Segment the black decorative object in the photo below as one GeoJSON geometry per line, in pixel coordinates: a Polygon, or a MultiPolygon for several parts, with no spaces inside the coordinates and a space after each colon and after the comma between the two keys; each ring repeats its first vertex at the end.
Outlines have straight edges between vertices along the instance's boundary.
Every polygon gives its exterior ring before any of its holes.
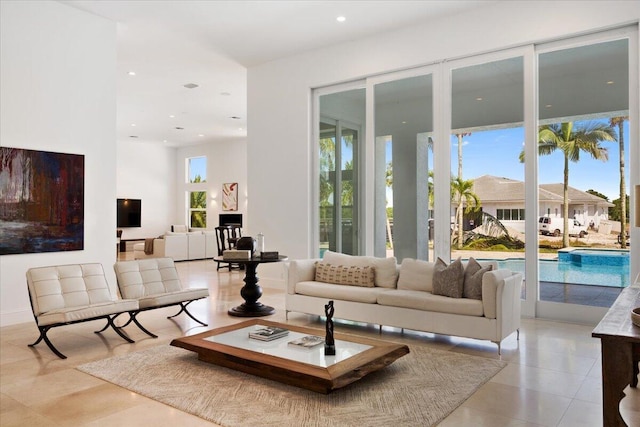
{"type": "Polygon", "coordinates": [[[255,253],[256,249],[256,240],[253,238],[248,236],[244,236],[239,238],[236,243],[235,249],[240,250],[247,250],[251,251],[251,255],[252,257],[255,253]]]}
{"type": "Polygon", "coordinates": [[[325,305],[326,323],[326,334],[324,352],[325,355],[336,355],[335,343],[333,333],[334,328],[333,323],[334,308],[332,300],[327,304],[325,305]]]}

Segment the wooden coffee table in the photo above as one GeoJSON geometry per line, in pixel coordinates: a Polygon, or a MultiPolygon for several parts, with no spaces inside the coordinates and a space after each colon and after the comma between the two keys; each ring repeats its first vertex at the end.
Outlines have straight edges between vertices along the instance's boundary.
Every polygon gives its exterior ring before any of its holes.
{"type": "Polygon", "coordinates": [[[290,346],[288,342],[306,335],[317,335],[324,336],[324,330],[313,329],[258,319],[254,319],[190,336],[174,339],[170,345],[197,352],[199,360],[325,394],[354,382],[368,374],[378,370],[392,363],[397,359],[409,353],[409,348],[405,345],[335,333],[336,356],[324,356],[324,345],[307,349],[290,346]],[[290,331],[287,336],[268,342],[248,338],[249,331],[256,329],[260,326],[275,326],[285,328],[290,331]]]}

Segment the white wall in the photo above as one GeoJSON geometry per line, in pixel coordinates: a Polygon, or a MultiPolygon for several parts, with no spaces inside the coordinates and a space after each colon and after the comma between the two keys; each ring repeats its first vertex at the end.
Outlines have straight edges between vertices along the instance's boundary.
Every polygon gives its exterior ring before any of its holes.
{"type": "MultiPolygon", "coordinates": [[[[250,228],[263,230],[277,250],[294,258],[314,256],[311,244],[313,210],[311,201],[313,180],[311,165],[312,88],[350,81],[364,77],[526,44],[551,40],[637,22],[640,16],[640,1],[592,1],[588,2],[560,1],[549,2],[519,1],[515,2],[500,2],[463,14],[373,37],[355,41],[260,65],[248,69],[248,178],[251,191],[251,202],[249,206],[250,228]]],[[[630,184],[638,184],[639,173],[630,184]]],[[[635,170],[640,167],[636,159],[635,170]]]]}
{"type": "Polygon", "coordinates": [[[187,207],[186,191],[206,191],[208,196],[207,205],[207,228],[212,229],[218,225],[218,214],[223,213],[233,213],[243,214],[243,235],[251,235],[247,223],[248,188],[247,183],[247,146],[244,140],[233,140],[233,141],[204,144],[179,148],[176,155],[176,206],[178,210],[176,214],[180,224],[185,224],[187,220],[185,214],[187,207]],[[205,183],[191,184],[186,184],[186,159],[192,157],[200,157],[207,156],[207,174],[205,183]],[[234,183],[238,183],[238,211],[222,211],[222,183],[234,183]]]}
{"type": "Polygon", "coordinates": [[[142,200],[141,228],[123,228],[122,239],[141,239],[159,236],[169,229],[170,224],[183,223],[176,209],[170,208],[176,206],[176,190],[177,186],[176,175],[177,166],[176,157],[176,149],[164,146],[160,143],[143,143],[128,141],[118,141],[117,146],[117,174],[116,179],[117,187],[117,198],[137,198],[142,200]]]}
{"type": "Polygon", "coordinates": [[[102,262],[111,284],[116,286],[112,266],[115,261],[116,189],[116,149],[114,144],[116,131],[116,27],[114,23],[55,2],[0,2],[0,124],[0,142],[2,146],[85,155],[85,179],[84,250],[80,251],[0,256],[0,325],[33,321],[28,296],[25,275],[27,269],[38,266],[90,262],[102,262]]]}

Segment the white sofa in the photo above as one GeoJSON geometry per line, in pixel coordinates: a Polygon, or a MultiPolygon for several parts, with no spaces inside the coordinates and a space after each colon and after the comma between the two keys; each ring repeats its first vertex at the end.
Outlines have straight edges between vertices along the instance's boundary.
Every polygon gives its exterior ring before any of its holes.
{"type": "Polygon", "coordinates": [[[159,258],[171,257],[174,261],[193,260],[212,258],[218,255],[215,231],[207,231],[209,230],[187,232],[173,225],[171,229],[177,229],[182,231],[168,231],[161,237],[154,239],[153,250],[152,254],[145,253],[145,243],[136,243],[134,246],[134,259],[159,258]]]}
{"type": "Polygon", "coordinates": [[[334,300],[335,318],[376,324],[404,328],[420,331],[492,341],[497,344],[499,354],[502,340],[514,332],[519,336],[520,318],[520,294],[523,278],[521,274],[498,268],[496,262],[480,263],[484,266],[491,265],[493,269],[481,275],[481,299],[455,298],[433,294],[433,280],[434,262],[405,259],[399,267],[394,258],[379,258],[339,254],[327,251],[322,259],[293,260],[289,262],[285,308],[287,319],[290,311],[325,316],[325,305],[330,300],[334,300]],[[375,279],[372,287],[354,286],[316,281],[316,262],[342,266],[373,267],[375,279]]]}

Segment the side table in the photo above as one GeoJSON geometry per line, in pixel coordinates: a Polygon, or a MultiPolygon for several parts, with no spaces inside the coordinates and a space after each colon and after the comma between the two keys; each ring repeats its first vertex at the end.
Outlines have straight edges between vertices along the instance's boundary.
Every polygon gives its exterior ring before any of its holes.
{"type": "Polygon", "coordinates": [[[592,336],[601,339],[602,369],[603,408],[603,426],[627,426],[619,411],[620,402],[625,396],[624,389],[629,384],[633,384],[636,373],[634,369],[634,353],[640,352],[640,328],[632,323],[630,315],[632,309],[640,305],[640,284],[635,284],[624,289],[604,317],[593,331],[592,336]]]}
{"type": "MultiPolygon", "coordinates": [[[[245,302],[238,306],[231,308],[228,312],[229,315],[239,317],[258,317],[271,315],[275,313],[275,308],[263,304],[258,301],[262,295],[262,290],[258,283],[258,278],[256,274],[258,264],[267,263],[280,262],[288,260],[288,256],[280,255],[278,259],[263,259],[259,257],[254,257],[244,260],[232,260],[232,262],[245,266],[245,276],[244,280],[245,284],[242,288],[240,293],[245,302]]],[[[215,257],[213,261],[231,261],[222,257],[215,257]]]]}

